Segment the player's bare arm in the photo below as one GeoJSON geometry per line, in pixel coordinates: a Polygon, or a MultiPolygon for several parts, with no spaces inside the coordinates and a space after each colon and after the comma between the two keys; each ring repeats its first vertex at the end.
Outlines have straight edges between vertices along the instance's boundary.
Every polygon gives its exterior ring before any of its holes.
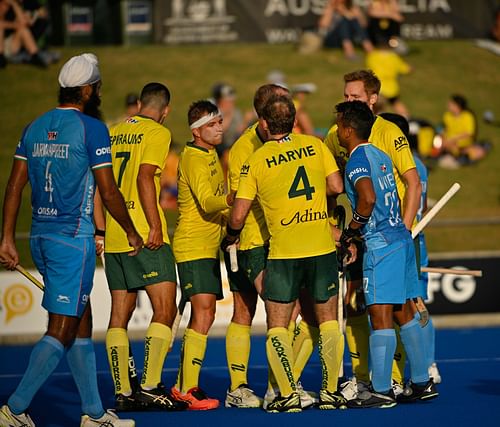
{"type": "Polygon", "coordinates": [[[326,180],[327,182],[327,196],[336,196],[340,194],[344,191],[344,188],[342,176],[339,171],[337,171],[327,176],[326,180]]]}
{"type": "Polygon", "coordinates": [[[138,193],[144,213],[150,229],[147,242],[145,242],[145,247],[151,250],[159,249],[164,243],[162,230],[162,226],[157,205],[158,196],[155,189],[154,178],[158,170],[157,166],[149,164],[141,164],[137,179],[137,183],[138,193]]]}
{"type": "Polygon", "coordinates": [[[415,167],[406,171],[402,176],[402,178],[406,186],[406,192],[403,207],[404,205],[403,221],[407,229],[410,230],[412,226],[419,207],[421,194],[422,190],[420,179],[417,171],[415,167]]]}

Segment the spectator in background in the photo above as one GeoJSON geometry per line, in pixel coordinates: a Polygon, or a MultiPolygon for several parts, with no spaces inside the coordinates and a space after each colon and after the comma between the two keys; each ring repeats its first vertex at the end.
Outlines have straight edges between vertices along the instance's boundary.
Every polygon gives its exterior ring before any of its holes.
{"type": "Polygon", "coordinates": [[[500,7],[498,7],[495,12],[494,21],[494,22],[489,35],[492,40],[498,43],[500,43],[500,7]]]}
{"type": "Polygon", "coordinates": [[[126,107],[125,113],[126,117],[130,117],[136,115],[139,111],[139,103],[138,105],[139,98],[137,94],[135,93],[130,93],[126,95],[125,100],[125,109],[126,107]]]}
{"type": "Polygon", "coordinates": [[[4,68],[7,64],[7,60],[15,60],[17,54],[21,53],[24,48],[27,52],[26,61],[33,65],[46,68],[51,61],[41,54],[36,42],[30,29],[30,23],[23,11],[19,3],[15,0],[0,0],[0,68],[4,68]]]}
{"type": "Polygon", "coordinates": [[[477,122],[474,113],[469,109],[467,100],[464,96],[456,94],[451,96],[448,102],[447,109],[443,116],[443,129],[441,133],[442,142],[441,151],[444,156],[439,160],[439,166],[450,169],[455,169],[462,165],[469,164],[484,158],[490,147],[487,143],[476,143],[477,129],[477,122]]]}
{"type": "Polygon", "coordinates": [[[374,72],[379,78],[381,82],[381,88],[380,93],[390,105],[393,109],[395,113],[408,118],[409,114],[407,107],[400,99],[400,86],[398,80],[399,75],[409,74],[412,70],[409,64],[404,61],[393,49],[392,51],[386,41],[380,40],[375,49],[366,55],[366,67],[374,72]]]}
{"type": "Polygon", "coordinates": [[[379,44],[381,41],[387,43],[400,54],[406,54],[407,48],[400,36],[400,25],[405,20],[400,11],[398,1],[396,0],[372,0],[369,5],[367,10],[368,14],[368,35],[373,44],[379,44]]]}
{"type": "Polygon", "coordinates": [[[366,25],[366,20],[364,14],[358,6],[354,5],[352,0],[330,0],[326,5],[318,24],[319,32],[324,38],[323,43],[324,47],[342,47],[346,58],[350,60],[356,60],[357,58],[354,47],[355,43],[361,44],[365,51],[370,52],[373,48],[365,29],[366,25]]]}
{"type": "Polygon", "coordinates": [[[292,132],[309,135],[315,135],[315,131],[312,120],[305,107],[306,100],[308,95],[316,91],[316,85],[312,83],[306,83],[293,86],[291,90],[293,101],[296,111],[296,122],[292,132]]]}

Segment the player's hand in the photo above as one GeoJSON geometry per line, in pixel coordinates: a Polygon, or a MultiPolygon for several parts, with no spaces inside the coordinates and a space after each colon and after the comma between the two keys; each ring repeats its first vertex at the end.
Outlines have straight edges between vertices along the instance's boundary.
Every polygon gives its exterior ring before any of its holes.
{"type": "Polygon", "coordinates": [[[343,258],[344,263],[347,265],[351,264],[355,262],[357,258],[357,247],[354,243],[350,243],[343,258]]]}
{"type": "Polygon", "coordinates": [[[145,243],[145,247],[151,250],[156,250],[160,248],[164,243],[163,239],[163,235],[161,227],[157,229],[155,228],[151,228],[149,233],[147,242],[145,243]]]}
{"type": "Polygon", "coordinates": [[[19,256],[16,247],[14,243],[7,243],[3,242],[0,246],[0,262],[5,269],[11,270],[15,270],[15,268],[19,263],[19,256]]]}
{"type": "Polygon", "coordinates": [[[99,258],[104,252],[104,239],[100,236],[96,236],[95,239],[96,254],[99,258]]]}
{"type": "Polygon", "coordinates": [[[227,251],[229,246],[233,245],[237,245],[239,242],[239,236],[232,236],[226,235],[222,240],[220,246],[221,250],[224,252],[226,252],[227,251]]]}
{"type": "Polygon", "coordinates": [[[349,227],[343,231],[339,239],[341,260],[344,261],[345,258],[347,265],[355,261],[357,254],[357,249],[352,241],[355,239],[360,239],[360,233],[359,229],[354,229],[349,227]]]}
{"type": "Polygon", "coordinates": [[[133,249],[128,255],[130,256],[134,256],[138,254],[144,245],[144,243],[142,237],[134,230],[133,232],[127,235],[127,237],[129,244],[133,249]]]}

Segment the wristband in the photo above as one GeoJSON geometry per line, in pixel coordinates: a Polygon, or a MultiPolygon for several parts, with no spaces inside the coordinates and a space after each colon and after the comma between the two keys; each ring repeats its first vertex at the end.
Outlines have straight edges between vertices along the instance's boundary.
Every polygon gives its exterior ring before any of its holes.
{"type": "Polygon", "coordinates": [[[352,217],[353,221],[354,221],[362,225],[364,225],[368,223],[370,216],[365,216],[360,214],[355,210],[353,210],[353,214],[352,217]]]}
{"type": "Polygon", "coordinates": [[[242,230],[242,228],[238,229],[234,229],[229,226],[229,223],[226,228],[227,235],[232,237],[236,237],[239,236],[242,230]]]}
{"type": "Polygon", "coordinates": [[[94,236],[105,237],[105,230],[96,229],[94,235],[94,236]]]}

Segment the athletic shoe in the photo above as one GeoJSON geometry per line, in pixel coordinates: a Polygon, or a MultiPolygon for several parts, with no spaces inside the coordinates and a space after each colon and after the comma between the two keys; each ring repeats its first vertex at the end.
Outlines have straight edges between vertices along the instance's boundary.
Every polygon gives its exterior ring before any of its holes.
{"type": "Polygon", "coordinates": [[[394,407],[397,403],[393,392],[391,388],[388,393],[381,393],[373,391],[364,391],[358,394],[357,398],[347,401],[348,408],[356,409],[361,408],[389,408],[394,407]]]}
{"type": "Polygon", "coordinates": [[[83,415],[81,418],[81,422],[80,427],[134,427],[136,422],[132,419],[119,419],[117,415],[111,410],[107,410],[102,417],[95,419],[87,415],[83,415]]]}
{"type": "Polygon", "coordinates": [[[402,384],[393,379],[392,382],[392,388],[393,392],[396,397],[403,393],[404,388],[402,384]]]}
{"type": "Polygon", "coordinates": [[[115,395],[115,412],[126,412],[143,411],[147,409],[148,405],[143,401],[138,400],[135,393],[132,393],[129,397],[122,394],[115,395]]]}
{"type": "Polygon", "coordinates": [[[28,414],[24,413],[17,415],[13,414],[8,406],[9,405],[5,405],[0,408],[0,426],[13,427],[35,427],[34,423],[31,419],[28,414]]]}
{"type": "Polygon", "coordinates": [[[428,369],[429,377],[433,379],[434,384],[438,384],[441,383],[441,377],[436,363],[432,363],[432,364],[428,369]]]}
{"type": "Polygon", "coordinates": [[[242,384],[233,391],[228,390],[226,396],[225,403],[225,407],[248,408],[258,408],[262,406],[262,399],[257,396],[252,389],[251,390],[247,384],[242,384]]]}
{"type": "Polygon", "coordinates": [[[289,396],[283,397],[279,394],[275,397],[273,401],[267,405],[266,410],[269,413],[283,413],[287,412],[291,413],[300,412],[302,411],[300,399],[298,392],[292,392],[289,396]]]}
{"type": "Polygon", "coordinates": [[[135,400],[144,404],[147,410],[183,411],[189,407],[185,402],[177,399],[168,393],[162,383],[159,383],[157,388],[150,390],[145,390],[141,388],[135,395],[135,400]]]}
{"type": "Polygon", "coordinates": [[[296,385],[296,390],[299,395],[301,407],[302,409],[306,409],[313,406],[315,404],[319,401],[317,393],[310,391],[305,391],[300,381],[298,381],[296,385]]]}
{"type": "Polygon", "coordinates": [[[347,401],[344,397],[339,391],[330,392],[325,389],[321,389],[319,395],[319,401],[318,405],[319,409],[325,410],[338,409],[347,409],[347,401]]]}
{"type": "Polygon", "coordinates": [[[187,408],[189,410],[210,410],[218,408],[219,404],[219,400],[213,398],[209,398],[203,390],[198,387],[191,388],[188,392],[184,394],[174,387],[172,387],[171,392],[173,397],[178,400],[184,402],[188,405],[187,408]]]}
{"type": "Polygon", "coordinates": [[[410,403],[415,402],[419,400],[429,400],[438,397],[439,393],[438,393],[435,385],[432,379],[428,379],[430,380],[424,385],[420,385],[414,384],[410,380],[404,389],[402,394],[400,394],[397,398],[398,403],[410,403]]]}
{"type": "Polygon", "coordinates": [[[358,381],[354,376],[352,378],[340,383],[338,388],[343,397],[347,400],[352,400],[356,398],[358,394],[365,391],[369,391],[370,387],[370,384],[360,380],[358,381]]]}
{"type": "Polygon", "coordinates": [[[263,404],[262,406],[264,410],[267,410],[268,405],[273,402],[273,401],[279,393],[279,389],[273,389],[267,389],[265,395],[264,394],[263,404]]]}

